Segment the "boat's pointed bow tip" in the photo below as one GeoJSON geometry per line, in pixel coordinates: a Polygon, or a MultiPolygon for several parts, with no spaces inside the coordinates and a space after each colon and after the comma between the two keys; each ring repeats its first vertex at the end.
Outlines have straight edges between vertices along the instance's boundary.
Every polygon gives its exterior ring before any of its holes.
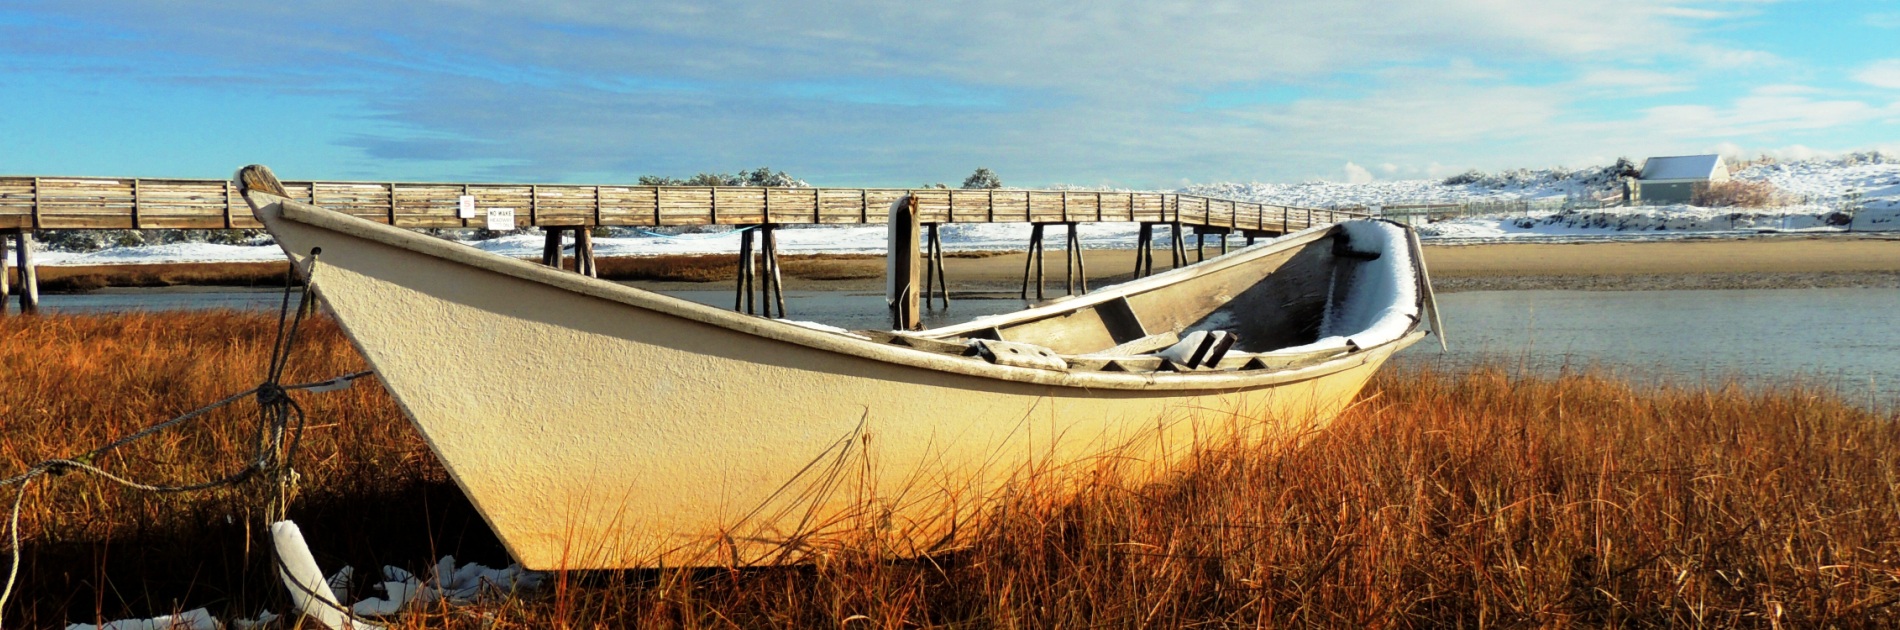
{"type": "Polygon", "coordinates": [[[261,164],[250,164],[239,169],[234,176],[234,182],[240,192],[258,191],[282,197],[288,197],[284,187],[269,167],[261,164]]]}

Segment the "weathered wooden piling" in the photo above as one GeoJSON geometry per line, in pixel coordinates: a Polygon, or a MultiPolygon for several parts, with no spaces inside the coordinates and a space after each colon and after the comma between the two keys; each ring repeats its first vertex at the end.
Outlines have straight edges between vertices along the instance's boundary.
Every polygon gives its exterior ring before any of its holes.
{"type": "Polygon", "coordinates": [[[934,298],[941,297],[942,308],[948,308],[949,302],[946,275],[944,271],[944,253],[939,230],[939,223],[924,224],[925,232],[924,289],[923,302],[926,308],[930,307],[934,298]]]}
{"type": "Polygon", "coordinates": [[[594,252],[592,233],[592,228],[585,226],[575,228],[575,244],[576,272],[591,278],[599,278],[597,263],[594,252]]]}
{"type": "Polygon", "coordinates": [[[776,249],[776,236],[773,224],[763,224],[742,229],[735,280],[735,311],[772,317],[776,306],[777,317],[784,318],[787,313],[784,294],[781,265],[776,249]]]}
{"type": "Polygon", "coordinates": [[[1172,234],[1171,252],[1172,256],[1171,268],[1181,268],[1186,262],[1187,257],[1185,248],[1184,229],[1181,221],[1176,220],[1171,223],[1172,234]]]}
{"type": "Polygon", "coordinates": [[[736,277],[735,302],[734,311],[752,314],[756,312],[753,294],[755,284],[756,268],[754,250],[755,229],[742,229],[736,277]]]}
{"type": "Polygon", "coordinates": [[[1078,277],[1082,293],[1088,293],[1085,263],[1078,231],[1078,222],[1068,222],[1065,258],[1065,289],[1068,295],[1074,295],[1078,277]]]}
{"type": "Polygon", "coordinates": [[[564,228],[558,227],[548,227],[543,229],[545,237],[543,253],[541,259],[543,265],[553,267],[558,269],[562,267],[562,232],[564,228]]]}
{"type": "Polygon", "coordinates": [[[8,309],[6,302],[10,295],[9,287],[10,281],[10,262],[8,261],[9,243],[6,233],[0,231],[0,315],[5,315],[8,309]]]}
{"type": "Polygon", "coordinates": [[[1134,277],[1145,277],[1152,274],[1153,258],[1153,222],[1143,222],[1139,226],[1135,266],[1133,273],[1134,277]]]}
{"type": "Polygon", "coordinates": [[[6,251],[5,243],[8,236],[12,237],[14,244],[15,263],[19,276],[17,292],[19,297],[20,311],[25,314],[33,314],[38,312],[39,302],[39,289],[37,281],[37,270],[32,257],[33,252],[31,231],[26,229],[17,229],[7,232],[0,232],[0,314],[5,311],[5,299],[8,287],[4,278],[6,271],[4,263],[6,251]]]}
{"type": "Polygon", "coordinates": [[[1034,269],[1034,282],[1036,299],[1040,300],[1045,298],[1044,291],[1044,280],[1045,276],[1044,257],[1045,249],[1044,244],[1045,224],[1035,222],[1032,226],[1029,246],[1026,258],[1022,292],[1021,297],[1025,300],[1029,299],[1029,291],[1031,284],[1031,270],[1034,269]]]}
{"type": "Polygon", "coordinates": [[[763,272],[765,285],[761,293],[761,299],[766,305],[764,309],[766,317],[772,317],[772,306],[776,304],[778,318],[786,318],[786,311],[781,269],[776,247],[776,239],[774,225],[767,223],[758,227],[762,249],[762,260],[765,268],[763,272]]]}
{"type": "Polygon", "coordinates": [[[921,326],[919,279],[920,255],[920,225],[915,198],[908,195],[892,204],[888,216],[887,269],[887,299],[893,318],[892,322],[894,330],[918,330],[921,326]]]}

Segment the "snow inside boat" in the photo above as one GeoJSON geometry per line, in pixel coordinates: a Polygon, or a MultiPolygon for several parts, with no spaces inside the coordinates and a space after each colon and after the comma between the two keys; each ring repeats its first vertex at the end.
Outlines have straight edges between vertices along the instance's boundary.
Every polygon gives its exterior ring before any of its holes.
{"type": "Polygon", "coordinates": [[[236,179],[245,199],[300,270],[314,270],[314,289],[514,558],[536,570],[789,563],[805,560],[840,540],[877,536],[900,556],[953,547],[1003,488],[1033,477],[1045,483],[1112,467],[1131,480],[1164,473],[1198,447],[1234,440],[1292,440],[1328,425],[1391,354],[1417,341],[1428,294],[1414,237],[1395,223],[1356,220],[1297,232],[1211,260],[1014,313],[921,332],[837,331],[743,315],[515,259],[287,199],[268,169],[247,166],[236,179]]]}

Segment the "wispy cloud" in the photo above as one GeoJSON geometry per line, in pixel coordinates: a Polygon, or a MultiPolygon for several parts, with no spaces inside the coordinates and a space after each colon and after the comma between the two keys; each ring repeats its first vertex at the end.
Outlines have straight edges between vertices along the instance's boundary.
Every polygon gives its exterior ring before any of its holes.
{"type": "Polygon", "coordinates": [[[1794,131],[1824,129],[1880,120],[1900,114],[1900,104],[1878,105],[1859,100],[1814,98],[1773,90],[1765,90],[1736,99],[1726,107],[1698,105],[1676,105],[1648,108],[1637,124],[1679,137],[1726,138],[1757,136],[1794,131]]]}
{"type": "Polygon", "coordinates": [[[1691,89],[1693,82],[1691,78],[1676,74],[1642,69],[1622,68],[1620,69],[1595,69],[1586,71],[1574,82],[1578,87],[1589,88],[1603,88],[1625,93],[1651,95],[1682,92],[1691,89]]]}
{"type": "MultiPolygon", "coordinates": [[[[0,70],[86,76],[130,102],[153,84],[302,98],[314,92],[358,105],[363,125],[330,141],[362,157],[339,171],[415,169],[499,178],[598,178],[770,165],[822,182],[908,185],[959,176],[981,163],[1018,182],[1151,184],[1179,179],[1340,177],[1340,163],[1379,164],[1381,174],[1413,172],[1435,162],[1490,166],[1616,153],[1659,136],[1626,130],[1630,122],[1671,125],[1664,138],[1701,138],[1712,133],[1766,133],[1875,120],[1884,107],[1840,97],[1758,91],[1736,99],[1731,69],[1787,68],[1778,56],[1708,35],[1759,12],[1763,3],[1702,0],[1598,0],[1586,11],[1565,0],[1286,0],[1281,2],[1114,0],[1077,4],[982,0],[952,3],[895,3],[860,0],[808,3],[449,0],[413,3],[355,0],[308,6],[180,0],[163,3],[98,0],[27,0],[0,13],[0,70]]],[[[1871,65],[1855,77],[1888,88],[1886,71],[1871,65]]]]}
{"type": "Polygon", "coordinates": [[[1877,61],[1867,65],[1854,74],[1855,80],[1865,84],[1881,88],[1900,89],[1900,58],[1877,61]]]}

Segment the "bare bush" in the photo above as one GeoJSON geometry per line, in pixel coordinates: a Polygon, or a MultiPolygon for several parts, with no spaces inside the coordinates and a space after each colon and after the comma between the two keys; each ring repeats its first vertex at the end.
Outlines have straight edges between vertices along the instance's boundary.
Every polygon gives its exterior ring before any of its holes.
{"type": "Polygon", "coordinates": [[[1712,183],[1706,187],[1699,188],[1692,197],[1691,204],[1700,207],[1734,207],[1761,208],[1779,205],[1783,195],[1774,185],[1764,181],[1730,181],[1712,183]]]}

